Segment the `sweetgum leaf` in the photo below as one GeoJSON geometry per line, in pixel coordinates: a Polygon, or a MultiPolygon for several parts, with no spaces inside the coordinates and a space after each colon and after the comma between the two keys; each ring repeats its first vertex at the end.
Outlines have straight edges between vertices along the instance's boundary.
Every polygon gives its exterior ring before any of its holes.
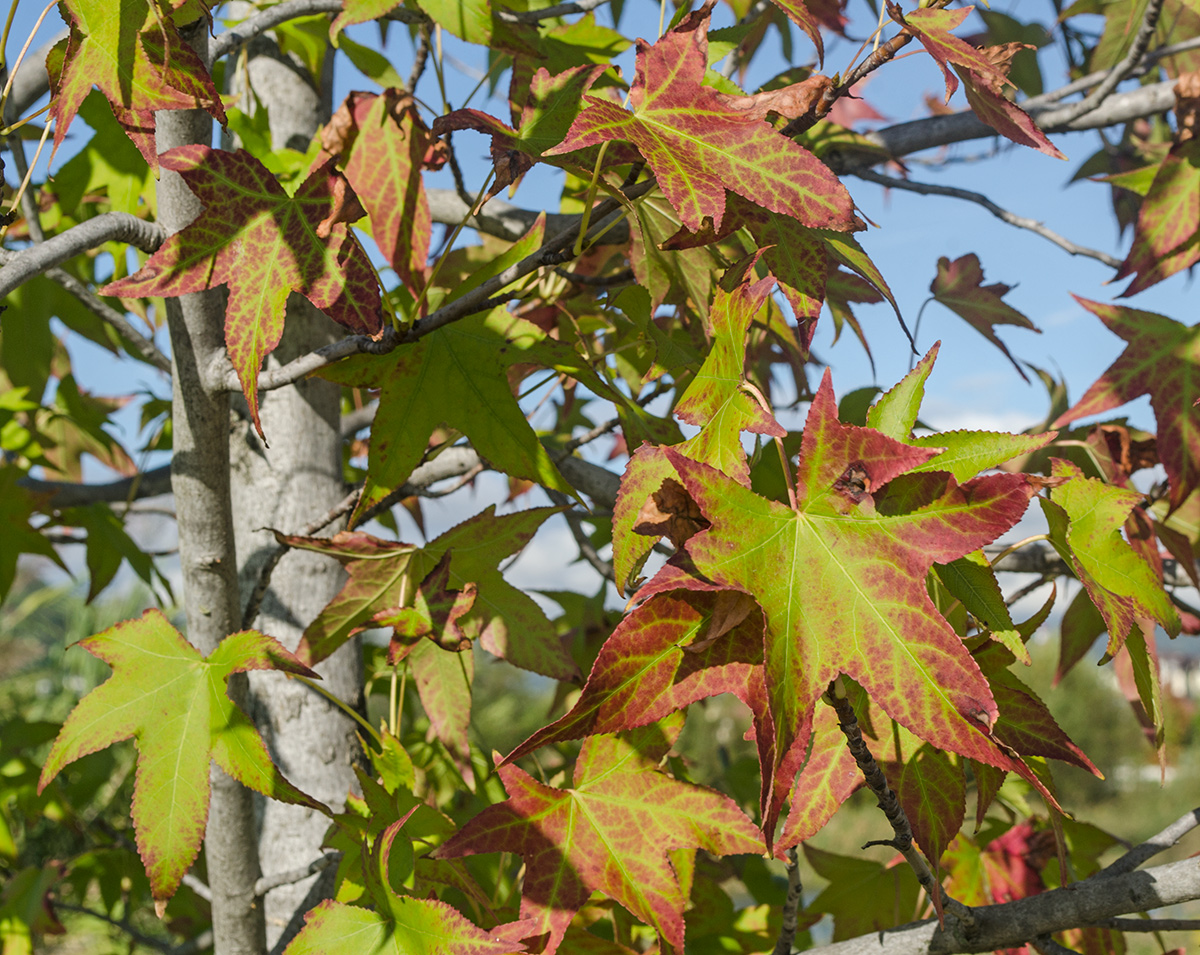
{"type": "Polygon", "coordinates": [[[203,109],[224,125],[226,120],[221,100],[204,63],[179,34],[173,20],[171,5],[161,0],[62,0],[59,6],[70,30],[64,51],[49,65],[54,94],[50,115],[55,119],[54,150],[61,145],[73,120],[94,84],[105,96],[115,117],[153,170],[158,168],[154,112],[158,110],[203,109]]]}
{"type": "Polygon", "coordinates": [[[906,760],[897,787],[897,795],[910,821],[917,842],[936,870],[950,841],[962,826],[965,810],[966,783],[962,767],[946,753],[928,744],[924,744],[906,760]]]}
{"type": "Polygon", "coordinates": [[[209,760],[243,784],[269,797],[327,812],[325,807],[289,784],[276,769],[254,725],[226,694],[226,682],[233,673],[271,669],[313,677],[317,676],[276,641],[255,631],[230,634],[205,660],[156,608],[137,619],[125,621],[78,644],[113,668],[112,678],[84,697],[66,721],[47,758],[39,782],[39,792],[73,761],[131,737],[137,740],[138,754],[132,811],[136,840],[156,902],[169,900],[199,851],[209,811],[209,760]]]}
{"type": "Polygon", "coordinates": [[[380,389],[379,406],[372,431],[367,475],[354,518],[402,485],[422,459],[433,431],[444,423],[468,436],[474,448],[500,471],[574,496],[576,492],[563,478],[520,408],[505,373],[508,366],[529,360],[546,335],[540,328],[501,307],[446,325],[416,342],[383,356],[358,357],[323,370],[322,376],[344,384],[380,389]]]}
{"type": "Polygon", "coordinates": [[[570,680],[577,677],[577,670],[548,620],[533,599],[504,580],[496,565],[523,548],[556,508],[536,508],[497,518],[493,506],[452,528],[422,548],[382,540],[358,531],[343,531],[331,539],[280,536],[281,541],[334,557],[346,566],[349,580],[307,629],[296,651],[298,658],[312,665],[327,657],[354,634],[373,625],[377,617],[393,615],[403,595],[414,595],[418,583],[433,571],[448,551],[451,555],[448,585],[460,589],[473,583],[478,591],[471,610],[455,618],[458,630],[472,639],[479,639],[485,649],[515,665],[557,679],[570,680]]]}
{"type": "Polygon", "coordinates": [[[174,148],[161,156],[162,167],[179,172],[205,209],[195,221],[168,239],[136,274],[104,286],[100,294],[133,297],[156,295],[177,296],[226,284],[229,289],[225,327],[226,348],[245,394],[255,426],[262,433],[258,415],[257,377],[263,361],[281,339],[287,296],[297,291],[343,326],[356,333],[374,335],[381,330],[382,318],[379,289],[370,261],[344,223],[333,224],[322,239],[318,227],[330,215],[337,182],[330,162],[313,172],[290,198],[269,170],[244,149],[233,153],[197,145],[174,148]]]}
{"type": "Polygon", "coordinates": [[[339,155],[346,178],[365,207],[375,243],[403,283],[415,292],[423,285],[430,245],[432,220],[421,172],[432,139],[412,100],[402,89],[387,89],[380,95],[352,92],[322,134],[322,149],[313,164],[318,169],[330,155],[339,155]]]}
{"type": "Polygon", "coordinates": [[[533,734],[504,759],[504,765],[550,743],[627,730],[652,723],[698,700],[726,691],[749,703],[756,681],[761,683],[762,641],[762,614],[753,612],[709,645],[698,648],[711,631],[718,594],[680,592],[655,596],[626,616],[601,648],[578,700],[567,714],[533,734]]]}
{"type": "Polygon", "coordinates": [[[764,121],[731,106],[717,91],[703,85],[707,59],[707,31],[712,2],[686,17],[652,46],[639,39],[635,80],[631,89],[632,114],[613,102],[593,96],[583,98],[587,106],[574,121],[566,139],[547,154],[562,154],[612,140],[626,140],[636,146],[655,172],[658,182],[687,229],[699,231],[708,217],[718,229],[724,215],[727,188],[772,211],[795,217],[808,226],[849,230],[858,224],[849,195],[836,176],[807,150],[777,132],[764,121]]]}
{"type": "Polygon", "coordinates": [[[1014,325],[1040,333],[1030,320],[1002,300],[1011,287],[1000,283],[984,286],[982,270],[977,256],[972,252],[951,262],[946,256],[939,258],[937,275],[930,288],[935,299],[959,315],[993,344],[1007,357],[1024,380],[1028,381],[1027,375],[995,333],[994,326],[1003,324],[1014,325]]]}
{"type": "MultiPolygon", "coordinates": [[[[892,718],[935,746],[1006,768],[1024,769],[987,737],[997,713],[988,685],[957,635],[932,604],[924,581],[933,562],[947,563],[997,538],[1023,516],[1033,489],[1023,475],[992,475],[959,485],[944,471],[910,476],[904,473],[935,455],[937,450],[911,448],[870,429],[840,424],[828,371],[809,411],[799,458],[796,511],[761,497],[714,470],[667,448],[663,452],[711,525],[686,542],[686,553],[704,580],[751,594],[766,613],[765,666],[775,734],[776,775],[792,749],[806,746],[814,703],[843,671],[861,684],[892,718]]],[[[765,803],[764,831],[771,832],[789,778],[763,781],[773,791],[765,803]]]]}
{"type": "Polygon", "coordinates": [[[718,287],[709,318],[712,330],[712,348],[673,411],[681,420],[701,428],[699,433],[682,444],[679,450],[693,459],[710,464],[746,486],[750,484],[750,472],[741,440],[742,431],[782,438],[786,433],[768,410],[764,408],[745,390],[746,338],[750,324],[762,309],[774,284],[770,277],[749,285],[739,285],[731,294],[718,287]]]}
{"type": "Polygon", "coordinates": [[[955,70],[962,79],[968,103],[979,119],[1012,141],[1038,150],[1054,158],[1066,160],[1066,156],[1052,143],[1029,114],[1008,99],[1004,94],[1005,81],[999,80],[995,74],[983,74],[956,65],[955,70]]]}
{"type": "Polygon", "coordinates": [[[868,933],[881,931],[905,922],[916,910],[920,887],[911,869],[899,857],[887,865],[858,857],[848,857],[826,852],[806,843],[803,848],[807,861],[829,884],[807,907],[807,911],[832,914],[834,920],[833,941],[840,941],[868,933]]]}
{"type": "Polygon", "coordinates": [[[886,0],[888,13],[899,23],[905,26],[941,67],[945,80],[947,103],[959,85],[950,65],[963,67],[983,77],[1005,82],[1006,77],[982,51],[950,32],[961,24],[971,12],[971,7],[955,10],[922,8],[903,14],[898,5],[886,0]]]}
{"type": "Polygon", "coordinates": [[[1123,353],[1089,388],[1079,401],[1054,421],[1052,428],[1107,411],[1149,393],[1157,424],[1157,452],[1169,478],[1171,511],[1179,507],[1200,484],[1200,355],[1200,325],[1190,327],[1155,313],[1075,298],[1128,344],[1123,353]]]}
{"type": "Polygon", "coordinates": [[[591,736],[584,745],[576,763],[573,789],[556,789],[540,783],[512,764],[497,769],[510,799],[487,808],[433,854],[438,858],[453,858],[485,852],[513,852],[524,857],[526,868],[520,917],[536,921],[528,935],[550,934],[544,955],[557,951],[569,922],[594,890],[604,893],[657,931],[676,951],[683,951],[685,896],[667,855],[672,849],[701,848],[718,855],[763,852],[759,832],[731,799],[714,791],[675,780],[657,769],[683,722],[677,719],[614,736],[591,736]]]}
{"type": "Polygon", "coordinates": [[[787,849],[806,841],[820,831],[846,799],[865,783],[862,775],[847,745],[845,736],[839,728],[835,711],[829,706],[817,707],[813,723],[810,751],[791,792],[789,812],[778,843],[779,850],[787,849]]]}
{"type": "Polygon", "coordinates": [[[1054,458],[1051,475],[1070,479],[1051,491],[1052,499],[1040,501],[1050,526],[1050,541],[1063,559],[1069,563],[1104,619],[1110,636],[1105,658],[1113,656],[1120,648],[1140,618],[1151,618],[1174,636],[1180,632],[1180,618],[1153,570],[1121,536],[1120,529],[1129,514],[1143,498],[1139,493],[1105,484],[1095,478],[1086,478],[1077,466],[1065,460],[1054,458]]]}
{"type": "Polygon", "coordinates": [[[18,556],[22,553],[38,554],[53,561],[65,570],[62,560],[47,538],[29,523],[30,518],[37,512],[41,503],[39,497],[17,483],[22,475],[18,468],[13,466],[5,466],[0,469],[0,527],[5,543],[0,549],[0,601],[6,596],[15,578],[18,556]]]}

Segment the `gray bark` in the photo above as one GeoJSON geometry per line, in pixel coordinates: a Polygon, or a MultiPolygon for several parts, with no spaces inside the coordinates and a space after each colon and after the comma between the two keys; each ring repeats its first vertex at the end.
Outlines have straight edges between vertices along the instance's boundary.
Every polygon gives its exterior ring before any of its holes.
{"type": "MultiPolygon", "coordinates": [[[[316,377],[262,395],[261,420],[269,448],[244,421],[234,432],[231,443],[233,498],[243,602],[255,585],[262,565],[278,546],[267,527],[292,533],[331,508],[346,495],[341,468],[340,387],[316,377]]],[[[339,811],[355,782],[353,764],[361,755],[354,722],[324,698],[301,683],[267,673],[252,674],[253,715],[280,769],[296,786],[339,811]]],[[[273,40],[261,36],[249,42],[248,77],[258,103],[267,109],[273,145],[304,151],[330,110],[328,95],[315,88],[302,67],[281,56],[273,40]]],[[[343,572],[336,561],[308,551],[292,550],[277,565],[254,626],[294,650],[306,626],[343,585],[343,572]]],[[[259,850],[263,871],[269,875],[300,869],[319,858],[328,820],[310,809],[260,799],[259,850]]],[[[279,952],[303,925],[303,913],[331,893],[334,867],[273,889],[265,895],[266,935],[270,950],[279,952]]],[[[283,339],[267,364],[272,368],[341,337],[336,324],[295,294],[289,299],[283,339]]],[[[327,689],[354,707],[362,707],[361,645],[354,639],[317,668],[327,689]]]]}
{"type": "MultiPolygon", "coordinates": [[[[207,656],[225,636],[240,629],[238,591],[228,468],[229,396],[223,391],[207,391],[201,372],[211,355],[223,349],[224,308],[219,290],[191,294],[165,300],[173,357],[173,429],[172,488],[177,512],[188,639],[207,656]]],[[[213,934],[217,955],[260,955],[265,950],[263,913],[253,894],[259,872],[253,799],[248,791],[213,765],[211,772],[211,801],[205,841],[205,857],[212,894],[213,934]]],[[[197,216],[202,208],[178,174],[163,170],[158,186],[159,222],[169,235],[180,230],[197,216]]],[[[157,113],[158,149],[211,141],[212,122],[208,115],[199,111],[174,111],[157,113]]],[[[184,35],[202,56],[207,39],[207,23],[202,21],[184,35]]],[[[229,696],[244,704],[247,686],[244,679],[229,680],[229,696]]]]}

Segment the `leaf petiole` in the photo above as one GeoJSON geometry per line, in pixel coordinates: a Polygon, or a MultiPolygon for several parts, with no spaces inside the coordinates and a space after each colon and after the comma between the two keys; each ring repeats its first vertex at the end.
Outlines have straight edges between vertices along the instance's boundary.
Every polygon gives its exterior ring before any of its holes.
{"type": "Polygon", "coordinates": [[[378,749],[382,750],[383,744],[379,733],[356,711],[344,701],[315,681],[297,674],[290,674],[290,678],[294,679],[304,684],[316,692],[353,719],[366,730],[378,749]]]}
{"type": "Polygon", "coordinates": [[[582,254],[583,246],[590,223],[590,218],[592,209],[598,189],[598,184],[602,166],[609,142],[605,141],[600,146],[585,199],[579,230],[573,248],[573,255],[577,258],[582,254]]]}

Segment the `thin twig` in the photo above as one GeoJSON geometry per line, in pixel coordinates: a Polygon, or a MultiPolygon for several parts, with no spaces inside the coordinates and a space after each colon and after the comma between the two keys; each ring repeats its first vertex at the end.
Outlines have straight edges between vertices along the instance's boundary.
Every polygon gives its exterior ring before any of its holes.
{"type": "MultiPolygon", "coordinates": [[[[259,575],[242,615],[242,629],[250,629],[258,615],[264,598],[269,588],[272,574],[281,560],[290,549],[290,545],[278,544],[265,560],[259,570],[259,575]]],[[[356,489],[348,494],[340,501],[326,512],[303,527],[296,536],[306,537],[311,536],[353,509],[360,492],[356,489]]],[[[256,889],[256,895],[264,894],[256,889]]]]}
{"type": "Polygon", "coordinates": [[[563,515],[576,542],[582,557],[602,576],[615,583],[615,574],[611,563],[600,557],[583,527],[580,513],[574,509],[568,496],[554,489],[546,488],[546,493],[554,504],[565,508],[563,515]]]}
{"type": "Polygon", "coordinates": [[[883,773],[864,740],[852,705],[842,689],[838,680],[830,685],[825,698],[834,708],[839,720],[839,726],[846,738],[848,747],[864,777],[866,784],[875,795],[895,834],[893,839],[875,842],[869,844],[885,844],[894,848],[904,856],[931,900],[942,899],[945,909],[966,925],[974,924],[974,913],[972,909],[948,896],[940,887],[924,857],[914,844],[912,828],[906,814],[895,793],[891,790],[883,773]]]}
{"type": "MultiPolygon", "coordinates": [[[[738,44],[728,55],[720,71],[725,78],[730,78],[743,65],[743,51],[744,47],[742,43],[738,44]]],[[[756,0],[741,19],[737,22],[736,26],[743,26],[756,20],[773,7],[771,0],[756,0]]]]}
{"type": "Polygon", "coordinates": [[[1200,919],[1126,918],[1111,918],[1088,923],[1089,927],[1105,928],[1125,932],[1195,931],[1200,931],[1200,919]]]}
{"type": "Polygon", "coordinates": [[[585,275],[560,267],[556,267],[552,270],[558,275],[576,284],[593,287],[609,287],[619,285],[628,284],[635,280],[632,268],[626,268],[610,275],[603,276],[585,275]]]}
{"type": "MultiPolygon", "coordinates": [[[[543,267],[559,265],[573,258],[571,249],[581,224],[577,222],[543,244],[541,248],[484,282],[468,293],[441,307],[413,324],[406,333],[394,333],[390,326],[378,340],[363,336],[349,336],[258,376],[258,391],[263,392],[286,386],[342,358],[361,353],[387,354],[400,344],[412,343],[445,326],[482,310],[494,295],[517,280],[543,267]]],[[[607,199],[597,205],[593,213],[593,225],[589,230],[589,237],[603,232],[625,214],[616,200],[607,199]]],[[[648,192],[655,184],[652,179],[629,188],[626,199],[634,199],[648,192]]],[[[240,384],[232,367],[227,367],[222,384],[231,392],[240,391],[240,384]]]]}
{"type": "Polygon", "coordinates": [[[1134,871],[1154,856],[1175,846],[1183,837],[1200,824],[1200,806],[1185,814],[1158,833],[1120,857],[1095,877],[1098,878],[1110,878],[1134,871]]]}
{"type": "Polygon", "coordinates": [[[108,212],[87,220],[37,245],[10,255],[0,270],[0,299],[29,279],[63,263],[73,257],[110,241],[122,241],[146,252],[155,252],[167,236],[161,226],[122,212],[108,212]]]}
{"type": "Polygon", "coordinates": [[[1155,32],[1165,0],[1149,0],[1140,28],[1126,56],[1108,72],[1105,78],[1095,90],[1082,100],[1065,109],[1057,121],[1061,123],[1069,123],[1098,108],[1120,83],[1132,73],[1142,59],[1155,32]]]}
{"type": "Polygon", "coordinates": [[[1039,951],[1043,955],[1080,955],[1074,950],[1066,947],[1057,942],[1048,935],[1043,935],[1031,940],[1030,944],[1039,951]]]}
{"type": "Polygon", "coordinates": [[[497,18],[510,23],[535,23],[548,19],[570,15],[589,12],[609,2],[609,0],[574,0],[574,2],[565,2],[541,9],[535,10],[515,11],[500,6],[497,10],[497,18]]]}
{"type": "Polygon", "coordinates": [[[426,67],[431,47],[433,29],[431,23],[426,22],[421,24],[418,29],[417,44],[414,55],[414,60],[407,85],[408,93],[415,94],[416,86],[426,67]]]}
{"type": "MultiPolygon", "coordinates": [[[[34,244],[39,244],[45,241],[45,236],[41,225],[39,209],[33,195],[29,190],[24,190],[21,195],[20,205],[22,213],[25,217],[30,237],[34,244]]],[[[19,181],[24,181],[28,176],[29,172],[27,159],[25,155],[23,141],[18,133],[9,137],[9,144],[19,181]]]]}
{"type": "Polygon", "coordinates": [[[191,873],[183,875],[182,884],[190,889],[199,897],[205,901],[211,903],[212,899],[212,892],[208,885],[191,873]]]}
{"type": "Polygon", "coordinates": [[[175,947],[168,941],[147,936],[126,920],[114,918],[105,913],[82,906],[64,902],[55,902],[55,908],[83,914],[104,922],[118,929],[127,935],[134,943],[148,947],[164,953],[172,953],[175,947]]]}
{"type": "Polygon", "coordinates": [[[74,482],[42,480],[26,476],[18,479],[18,485],[36,494],[48,498],[42,508],[56,510],[99,502],[118,503],[171,493],[171,477],[169,464],[157,468],[115,481],[102,484],[82,484],[74,482]]]}
{"type": "Polygon", "coordinates": [[[788,851],[787,873],[788,889],[782,912],[782,922],[780,932],[773,950],[773,955],[791,955],[798,924],[798,912],[802,896],[802,888],[799,867],[797,847],[793,846],[788,851]]]}
{"type": "Polygon", "coordinates": [[[957,198],[978,204],[1006,223],[1032,232],[1050,241],[1070,254],[1093,258],[1114,269],[1121,265],[1121,260],[1106,253],[1076,244],[1035,220],[1018,215],[1002,208],[982,194],[958,188],[926,183],[920,183],[881,174],[868,169],[856,169],[853,175],[889,188],[894,188],[924,195],[937,195],[957,198]]]}
{"type": "Polygon", "coordinates": [[[108,304],[74,276],[58,267],[46,270],[45,276],[59,285],[78,299],[82,305],[102,320],[111,325],[135,352],[144,360],[166,374],[171,375],[171,361],[150,338],[143,335],[119,312],[108,304]]]}
{"type": "Polygon", "coordinates": [[[254,888],[254,894],[256,898],[261,898],[273,889],[283,886],[297,883],[323,870],[341,858],[341,852],[329,852],[306,865],[269,876],[260,877],[256,882],[254,888]]]}
{"type": "Polygon", "coordinates": [[[1009,607],[1013,606],[1020,600],[1054,580],[1057,574],[1043,574],[1039,578],[1024,586],[1005,598],[1005,605],[1009,607]]]}
{"type": "MultiPolygon", "coordinates": [[[[343,0],[287,0],[249,17],[231,29],[217,36],[209,45],[208,60],[210,64],[228,54],[241,45],[285,22],[302,17],[325,13],[340,13],[343,9],[343,0]]],[[[401,4],[387,14],[386,18],[408,23],[428,23],[428,16],[401,4]]]]}

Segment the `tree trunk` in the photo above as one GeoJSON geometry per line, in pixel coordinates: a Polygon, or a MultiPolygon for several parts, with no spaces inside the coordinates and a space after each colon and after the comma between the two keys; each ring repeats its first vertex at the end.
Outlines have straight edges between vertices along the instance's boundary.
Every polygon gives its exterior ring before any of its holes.
{"type": "MultiPolygon", "coordinates": [[[[176,507],[188,639],[207,656],[227,634],[240,630],[239,598],[228,470],[229,400],[225,390],[207,390],[201,372],[224,347],[224,308],[220,289],[165,300],[172,351],[173,393],[172,487],[176,507]]],[[[214,766],[211,770],[211,801],[205,841],[205,859],[212,900],[214,943],[217,955],[260,955],[265,949],[263,913],[254,896],[254,884],[260,875],[252,794],[214,766]]],[[[158,188],[158,221],[170,234],[179,231],[198,215],[202,207],[177,173],[162,170],[158,188]]],[[[163,111],[156,116],[158,150],[211,141],[212,121],[203,111],[163,111]]],[[[207,41],[208,21],[201,20],[184,35],[203,57],[207,41]]],[[[246,679],[229,680],[229,696],[245,706],[247,691],[246,679]]]]}
{"type": "MultiPolygon", "coordinates": [[[[316,377],[262,395],[261,418],[269,446],[265,446],[247,421],[235,430],[231,440],[232,488],[243,606],[275,544],[268,527],[292,534],[344,499],[339,387],[316,377]]],[[[361,756],[354,721],[309,687],[276,674],[256,673],[251,676],[254,718],[283,773],[298,787],[339,811],[355,781],[352,764],[361,756]]],[[[250,44],[247,74],[254,96],[244,98],[267,109],[273,145],[305,150],[320,123],[330,116],[331,75],[325,78],[324,91],[315,90],[303,68],[281,56],[275,42],[263,37],[250,44]]],[[[254,626],[294,650],[306,626],[341,587],[344,573],[334,560],[294,549],[276,567],[254,626]]],[[[319,856],[328,820],[310,809],[260,799],[259,851],[264,872],[269,874],[303,867],[319,856]]],[[[267,942],[272,951],[280,951],[303,924],[303,913],[331,893],[333,869],[272,891],[265,898],[267,942]]],[[[333,322],[295,294],[289,300],[283,339],[267,363],[275,367],[333,340],[338,334],[333,322]]],[[[362,705],[361,649],[355,639],[318,667],[325,688],[358,710],[362,705]]]]}

